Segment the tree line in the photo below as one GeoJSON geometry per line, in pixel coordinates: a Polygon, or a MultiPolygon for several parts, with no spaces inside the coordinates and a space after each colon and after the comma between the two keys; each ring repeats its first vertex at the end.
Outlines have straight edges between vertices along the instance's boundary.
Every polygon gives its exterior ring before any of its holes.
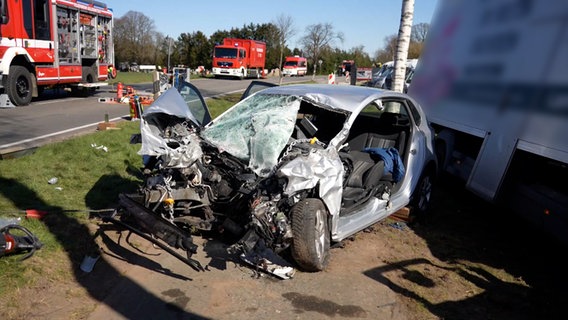
{"type": "MultiPolygon", "coordinates": [[[[143,13],[136,11],[130,11],[121,17],[115,18],[114,27],[114,39],[115,61],[117,65],[122,62],[155,65],[163,67],[182,65],[194,69],[201,65],[207,69],[211,69],[213,48],[225,38],[229,37],[258,40],[266,43],[266,69],[275,69],[282,65],[283,57],[291,55],[304,55],[315,73],[324,74],[335,72],[342,60],[354,60],[357,66],[368,67],[393,60],[396,47],[396,35],[389,36],[384,41],[384,47],[370,56],[362,45],[354,47],[347,51],[338,49],[336,45],[344,39],[343,33],[336,31],[333,25],[328,23],[319,23],[307,26],[300,38],[299,47],[289,47],[288,43],[292,37],[296,35],[293,19],[289,16],[281,15],[275,18],[273,22],[260,24],[251,23],[240,28],[232,28],[228,30],[218,30],[208,37],[201,31],[182,33],[175,40],[157,31],[154,21],[143,13]],[[321,65],[313,62],[322,61],[321,65]]],[[[423,43],[426,37],[429,27],[425,22],[413,26],[408,59],[419,58],[423,43]]]]}

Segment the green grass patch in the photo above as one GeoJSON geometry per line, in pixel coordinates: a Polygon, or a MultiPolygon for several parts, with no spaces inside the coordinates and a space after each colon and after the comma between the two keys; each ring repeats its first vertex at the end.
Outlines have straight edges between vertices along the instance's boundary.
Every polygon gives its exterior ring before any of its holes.
{"type": "MultiPolygon", "coordinates": [[[[138,121],[117,123],[118,130],[99,131],[65,141],[42,146],[30,154],[19,158],[0,160],[0,218],[22,217],[21,225],[29,229],[43,243],[43,247],[27,260],[19,261],[22,254],[0,257],[0,301],[6,301],[13,290],[35,285],[39,282],[75,281],[81,274],[79,267],[83,257],[97,249],[93,237],[96,225],[89,215],[97,210],[114,208],[118,201],[118,194],[135,192],[142,182],[141,168],[142,160],[138,152],[140,144],[129,144],[131,135],[140,132],[138,121]],[[26,210],[33,209],[48,212],[44,219],[25,219],[26,210]],[[53,184],[47,182],[53,178],[57,178],[57,183],[53,184]],[[106,147],[108,151],[98,148],[102,146],[106,147]]],[[[239,101],[242,93],[235,93],[207,99],[207,103],[213,119],[239,101]]],[[[151,74],[131,72],[120,72],[115,80],[130,83],[151,81],[151,74]]]]}
{"type": "Polygon", "coordinates": [[[147,72],[122,72],[118,71],[116,79],[109,80],[109,84],[116,84],[120,82],[124,84],[132,84],[153,82],[153,73],[147,72]]]}
{"type": "Polygon", "coordinates": [[[93,250],[92,231],[93,221],[89,219],[89,214],[96,210],[116,207],[119,193],[126,192],[134,192],[142,181],[139,169],[142,165],[141,156],[136,153],[141,146],[129,144],[130,135],[139,132],[139,122],[122,122],[118,124],[119,130],[110,130],[97,132],[69,140],[40,147],[33,154],[19,158],[0,161],[0,217],[22,217],[21,225],[27,228],[38,237],[44,246],[32,257],[23,261],[18,261],[22,254],[0,257],[0,300],[13,289],[34,283],[34,278],[45,277],[55,280],[73,275],[68,269],[70,260],[76,271],[84,255],[93,250]],[[41,220],[25,218],[25,212],[30,209],[45,211],[47,215],[41,220]],[[57,178],[57,183],[53,184],[47,182],[52,178],[57,178]],[[96,148],[104,145],[108,151],[96,148]]]}
{"type": "Polygon", "coordinates": [[[216,97],[208,98],[206,102],[210,111],[212,118],[215,118],[228,109],[228,108],[237,103],[242,95],[242,93],[235,93],[233,94],[229,94],[216,97]]]}
{"type": "MultiPolygon", "coordinates": [[[[139,121],[125,122],[118,123],[119,130],[100,131],[68,140],[43,146],[27,156],[0,161],[0,218],[22,217],[21,225],[27,228],[40,239],[44,246],[27,260],[19,261],[22,254],[0,257],[0,300],[6,299],[13,289],[34,285],[39,281],[74,281],[81,262],[85,255],[96,249],[92,231],[97,227],[88,215],[102,209],[110,209],[116,206],[119,194],[134,192],[142,182],[141,172],[142,160],[138,152],[140,144],[129,144],[131,135],[139,132],[139,121]],[[49,212],[43,220],[25,219],[25,211],[32,209],[49,212]],[[53,178],[57,178],[57,183],[53,184],[47,182],[53,178]],[[106,147],[108,151],[97,148],[102,146],[106,147]]],[[[236,93],[207,99],[213,119],[240,100],[241,93],[236,93]]],[[[115,80],[133,83],[149,75],[144,73],[122,72],[115,80]],[[121,77],[123,75],[132,76],[131,78],[121,77]]]]}

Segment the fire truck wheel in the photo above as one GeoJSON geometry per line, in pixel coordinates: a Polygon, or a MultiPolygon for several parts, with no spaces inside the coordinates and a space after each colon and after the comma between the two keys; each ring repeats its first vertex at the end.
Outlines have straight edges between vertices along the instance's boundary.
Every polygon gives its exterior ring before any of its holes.
{"type": "Polygon", "coordinates": [[[10,67],[10,72],[7,79],[6,86],[6,91],[12,103],[17,106],[23,106],[27,105],[31,102],[32,96],[32,84],[31,75],[29,71],[24,67],[15,65],[10,67]]]}

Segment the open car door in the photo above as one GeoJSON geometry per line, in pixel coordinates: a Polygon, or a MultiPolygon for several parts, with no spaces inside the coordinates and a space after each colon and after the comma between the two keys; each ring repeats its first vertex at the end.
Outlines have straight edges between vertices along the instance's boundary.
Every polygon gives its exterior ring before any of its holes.
{"type": "Polygon", "coordinates": [[[186,81],[181,81],[178,87],[178,90],[186,104],[189,109],[190,113],[194,116],[201,126],[205,126],[211,121],[211,117],[210,112],[206,104],[204,99],[198,89],[192,84],[186,81]]]}

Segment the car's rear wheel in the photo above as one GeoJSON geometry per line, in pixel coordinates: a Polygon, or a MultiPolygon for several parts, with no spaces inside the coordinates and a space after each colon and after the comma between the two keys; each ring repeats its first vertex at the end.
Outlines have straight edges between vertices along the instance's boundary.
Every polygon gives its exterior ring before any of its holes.
{"type": "Polygon", "coordinates": [[[293,240],[291,248],[291,252],[294,259],[303,270],[312,272],[325,270],[329,262],[330,252],[330,236],[328,224],[328,213],[326,207],[320,199],[308,198],[296,204],[291,210],[292,220],[293,240]]]}

